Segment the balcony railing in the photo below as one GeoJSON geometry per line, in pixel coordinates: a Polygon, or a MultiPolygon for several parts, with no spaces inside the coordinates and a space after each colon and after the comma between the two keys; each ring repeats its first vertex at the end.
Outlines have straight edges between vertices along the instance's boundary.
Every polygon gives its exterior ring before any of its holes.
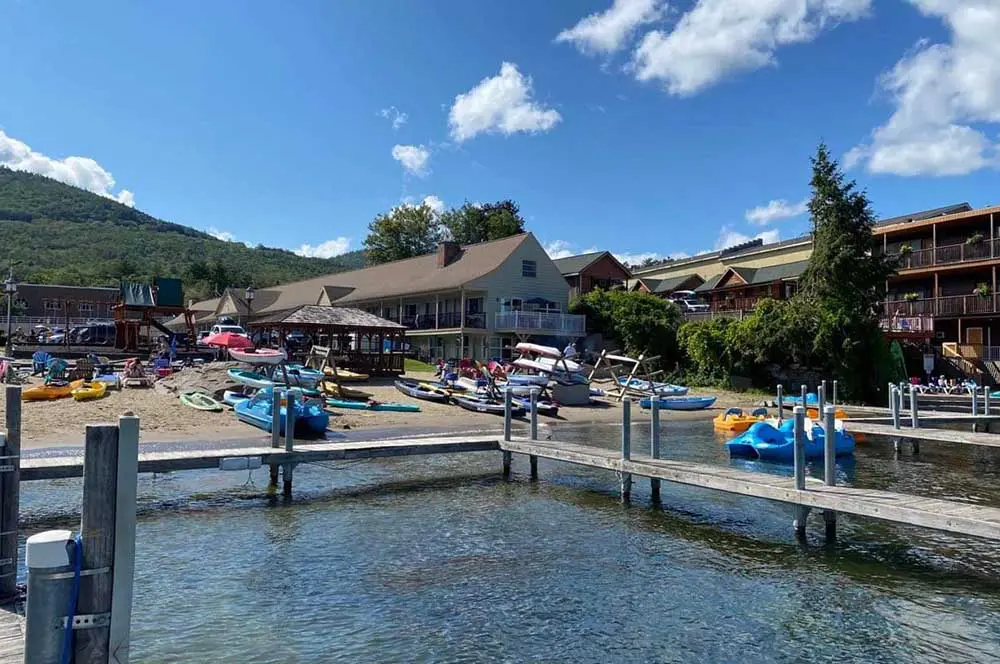
{"type": "MultiPolygon", "coordinates": [[[[436,314],[418,314],[414,316],[404,316],[401,323],[408,328],[414,330],[456,329],[462,327],[462,317],[460,312],[441,312],[436,314]]],[[[486,317],[484,313],[466,313],[464,323],[464,328],[485,329],[486,325],[486,317]]]]}
{"type": "Polygon", "coordinates": [[[992,314],[998,312],[996,295],[992,294],[987,296],[973,295],[945,296],[941,297],[910,300],[887,301],[883,303],[883,318],[910,318],[923,316],[954,317],[966,315],[992,314]]]}
{"type": "Polygon", "coordinates": [[[935,265],[943,265],[986,260],[996,257],[1000,259],[1000,238],[992,240],[986,240],[976,243],[963,243],[916,250],[903,254],[897,251],[887,254],[899,261],[899,270],[926,268],[935,265]]]}
{"type": "Polygon", "coordinates": [[[585,316],[542,311],[513,311],[497,313],[495,319],[495,327],[497,331],[517,332],[567,336],[582,336],[586,333],[585,328],[585,316]]]}

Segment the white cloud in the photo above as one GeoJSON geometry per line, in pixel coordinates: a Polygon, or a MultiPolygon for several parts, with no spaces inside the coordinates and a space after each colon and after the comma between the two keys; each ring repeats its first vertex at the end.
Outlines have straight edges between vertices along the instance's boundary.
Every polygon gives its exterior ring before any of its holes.
{"type": "Polygon", "coordinates": [[[870,142],[854,147],[844,158],[847,168],[863,162],[870,172],[903,175],[962,175],[987,167],[1000,165],[1000,145],[986,134],[981,126],[1000,124],[1000,12],[1000,4],[995,0],[909,0],[922,14],[941,19],[949,29],[951,37],[948,44],[932,44],[923,39],[889,71],[881,77],[880,85],[893,99],[895,111],[886,123],[873,131],[870,142]]]}
{"type": "Polygon", "coordinates": [[[466,93],[457,95],[449,113],[449,125],[452,138],[460,143],[483,133],[497,133],[509,135],[521,132],[535,133],[551,130],[562,118],[556,110],[546,108],[532,99],[532,79],[521,74],[515,64],[503,62],[498,76],[484,79],[466,93]]]}
{"type": "Polygon", "coordinates": [[[331,258],[346,253],[350,250],[351,238],[341,236],[327,241],[317,245],[304,244],[294,250],[294,253],[300,256],[318,258],[331,258]]]}
{"type": "Polygon", "coordinates": [[[422,203],[431,209],[434,213],[441,214],[445,209],[445,204],[443,200],[434,195],[429,195],[424,197],[422,203]]]}
{"type": "Polygon", "coordinates": [[[397,130],[407,123],[408,119],[408,114],[400,111],[394,106],[389,106],[391,107],[381,109],[379,112],[379,116],[390,121],[393,130],[397,130]]]}
{"type": "Polygon", "coordinates": [[[755,207],[745,212],[745,219],[752,224],[763,226],[779,220],[797,217],[805,213],[808,209],[808,199],[803,200],[796,203],[790,203],[784,199],[775,199],[770,201],[765,205],[755,207]]]}
{"type": "Polygon", "coordinates": [[[399,161],[406,172],[419,177],[425,177],[429,172],[428,167],[428,163],[430,156],[430,151],[422,145],[418,146],[410,145],[400,145],[398,144],[393,147],[391,152],[393,159],[399,161]]]}
{"type": "Polygon", "coordinates": [[[234,234],[228,231],[224,231],[213,227],[205,228],[205,232],[217,239],[229,242],[234,242],[235,238],[234,234]]]}
{"type": "Polygon", "coordinates": [[[543,246],[546,252],[553,260],[571,256],[587,252],[579,252],[575,250],[570,242],[562,240],[555,240],[543,246]]]}
{"type": "Polygon", "coordinates": [[[623,49],[639,26],[655,21],[661,17],[667,5],[663,0],[614,0],[612,6],[605,11],[591,14],[580,20],[576,25],[559,33],[555,39],[556,42],[568,42],[574,44],[582,53],[612,53],[623,49]]]}
{"type": "Polygon", "coordinates": [[[683,16],[671,32],[653,30],[646,34],[635,49],[631,67],[638,81],[660,81],[669,93],[680,96],[691,95],[717,83],[728,75],[776,64],[774,53],[781,46],[812,41],[824,30],[844,21],[852,21],[864,17],[870,9],[871,0],[698,0],[695,6],[683,16]]]}
{"type": "Polygon", "coordinates": [[[769,244],[779,241],[780,237],[780,233],[778,229],[772,229],[763,231],[755,235],[751,236],[746,235],[735,230],[732,226],[726,225],[721,229],[715,245],[716,250],[724,249],[756,239],[761,239],[764,244],[769,244]]]}
{"type": "Polygon", "coordinates": [[[130,207],[135,207],[134,194],[126,189],[116,194],[111,191],[115,186],[115,181],[111,173],[103,168],[96,160],[87,157],[71,156],[61,159],[55,159],[34,151],[25,143],[7,135],[4,131],[0,129],[0,164],[16,170],[39,174],[73,186],[78,187],[117,201],[130,207]]]}

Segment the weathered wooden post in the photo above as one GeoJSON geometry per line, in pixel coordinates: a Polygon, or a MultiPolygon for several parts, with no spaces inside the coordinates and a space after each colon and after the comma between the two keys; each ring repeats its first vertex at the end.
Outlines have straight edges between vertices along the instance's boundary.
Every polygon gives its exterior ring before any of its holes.
{"type": "Polygon", "coordinates": [[[139,419],[131,415],[119,418],[118,457],[116,484],[115,527],[110,634],[110,645],[111,661],[117,664],[128,664],[130,657],[130,635],[135,559],[135,541],[137,498],[139,419]]]}
{"type": "MultiPolygon", "coordinates": [[[[504,411],[503,434],[503,440],[508,443],[512,438],[512,392],[508,389],[504,394],[504,411]]],[[[510,451],[505,449],[502,453],[503,478],[510,478],[511,470],[512,455],[510,451]]]]}
{"type": "Polygon", "coordinates": [[[109,661],[110,647],[110,615],[112,607],[113,578],[111,574],[115,551],[117,486],[119,446],[119,428],[112,425],[87,425],[83,469],[83,491],[81,517],[82,565],[83,574],[80,579],[76,616],[80,620],[90,624],[87,628],[75,630],[75,664],[104,664],[109,661]]]}
{"type": "MultiPolygon", "coordinates": [[[[272,389],[271,448],[276,449],[281,448],[281,401],[280,394],[276,387],[272,389]]],[[[269,471],[269,491],[277,491],[279,471],[279,464],[270,464],[269,471]]]]}
{"type": "MultiPolygon", "coordinates": [[[[630,461],[631,404],[630,399],[625,399],[622,403],[622,426],[621,449],[621,458],[623,462],[630,461]]],[[[631,474],[623,470],[620,474],[620,495],[622,500],[627,502],[630,498],[631,486],[632,479],[631,474]]]]}
{"type": "Polygon", "coordinates": [[[19,482],[21,427],[21,387],[17,385],[7,385],[5,393],[6,402],[5,415],[5,442],[2,448],[3,456],[0,460],[0,602],[7,602],[17,596],[16,581],[18,546],[19,482]]]}
{"type": "Polygon", "coordinates": [[[69,530],[51,530],[33,535],[27,539],[25,550],[27,572],[27,594],[25,628],[24,661],[40,664],[62,664],[65,635],[65,629],[57,628],[66,617],[66,610],[73,598],[76,546],[73,535],[69,530]]]}
{"type": "MultiPolygon", "coordinates": [[[[652,459],[660,459],[660,420],[659,399],[654,397],[651,401],[651,423],[650,446],[650,455],[652,459]]],[[[661,483],[659,478],[650,478],[651,498],[654,503],[658,503],[660,500],[661,483]]]]}
{"type": "Polygon", "coordinates": [[[777,407],[778,413],[777,417],[779,424],[783,421],[783,385],[778,383],[777,388],[777,407]]]}
{"type": "MultiPolygon", "coordinates": [[[[836,409],[835,405],[831,404],[826,406],[823,412],[824,430],[824,481],[827,486],[836,486],[836,422],[835,415],[836,409]]],[[[836,537],[836,525],[837,519],[836,512],[832,510],[824,510],[825,534],[828,540],[836,537]]]]}
{"type": "MultiPolygon", "coordinates": [[[[538,389],[530,389],[530,436],[533,441],[538,439],[538,389]]],[[[538,459],[536,455],[529,455],[530,475],[531,479],[537,479],[538,475],[538,459]]]]}
{"type": "MultiPolygon", "coordinates": [[[[285,452],[292,453],[294,449],[295,409],[295,392],[290,389],[286,392],[285,435],[285,452]]],[[[284,464],[282,469],[283,489],[283,496],[289,499],[292,495],[294,464],[289,461],[284,464]]]]}
{"type": "MultiPolygon", "coordinates": [[[[796,406],[793,412],[794,416],[793,427],[793,452],[794,480],[796,490],[801,491],[805,490],[805,406],[796,406]]],[[[801,505],[796,505],[796,518],[793,524],[797,537],[804,538],[809,508],[801,505]]]]}

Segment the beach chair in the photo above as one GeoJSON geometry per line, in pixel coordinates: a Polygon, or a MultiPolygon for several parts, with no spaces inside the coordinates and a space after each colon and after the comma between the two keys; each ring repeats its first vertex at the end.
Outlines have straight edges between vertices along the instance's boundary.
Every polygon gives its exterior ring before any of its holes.
{"type": "Polygon", "coordinates": [[[44,374],[48,367],[48,363],[51,358],[50,354],[44,351],[36,351],[32,356],[32,376],[44,374]]]}
{"type": "Polygon", "coordinates": [[[73,370],[71,378],[75,380],[77,379],[90,380],[95,376],[95,364],[93,360],[87,357],[77,360],[74,370],[73,370]]]}

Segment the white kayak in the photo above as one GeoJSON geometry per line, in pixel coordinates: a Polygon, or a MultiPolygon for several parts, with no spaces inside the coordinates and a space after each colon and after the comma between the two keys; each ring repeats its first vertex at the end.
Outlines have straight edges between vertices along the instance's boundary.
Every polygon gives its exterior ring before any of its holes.
{"type": "Polygon", "coordinates": [[[575,372],[579,372],[582,368],[580,364],[568,359],[555,359],[548,357],[539,357],[536,361],[549,367],[552,371],[575,372]]]}
{"type": "Polygon", "coordinates": [[[523,354],[528,353],[544,356],[549,358],[558,359],[564,355],[558,348],[543,345],[526,342],[520,342],[515,346],[515,350],[523,354]]]}
{"type": "Polygon", "coordinates": [[[513,361],[513,366],[530,371],[535,371],[548,374],[553,371],[552,367],[535,360],[533,360],[526,358],[518,358],[513,361]]]}
{"type": "Polygon", "coordinates": [[[229,353],[233,359],[253,365],[277,365],[288,358],[283,350],[265,349],[242,349],[230,348],[229,353]]]}

